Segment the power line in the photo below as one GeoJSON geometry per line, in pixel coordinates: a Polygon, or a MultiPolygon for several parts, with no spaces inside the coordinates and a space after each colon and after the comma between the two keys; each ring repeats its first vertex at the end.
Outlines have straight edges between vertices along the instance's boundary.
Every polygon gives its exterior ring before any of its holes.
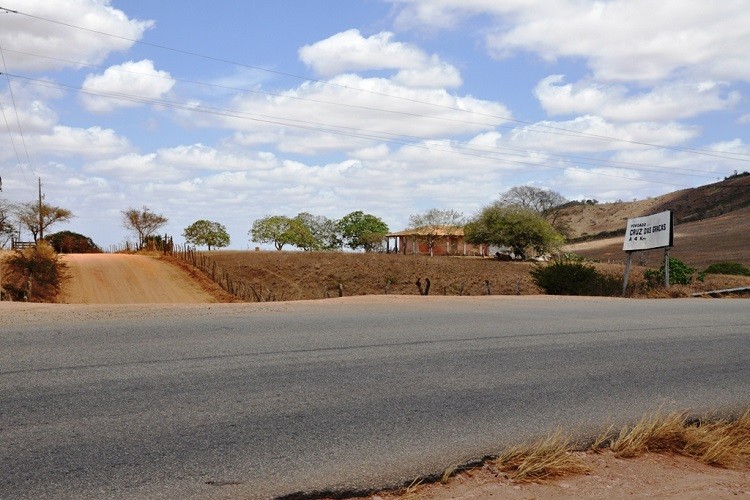
{"type": "MultiPolygon", "coordinates": [[[[0,10],[51,23],[96,34],[176,53],[246,68],[314,83],[341,88],[402,101],[420,104],[432,107],[465,113],[469,112],[475,115],[512,122],[563,134],[613,142],[617,142],[659,149],[681,152],[688,152],[697,155],[739,161],[750,161],[750,160],[727,155],[717,151],[692,148],[684,148],[632,140],[573,130],[555,126],[531,122],[510,117],[466,110],[453,106],[443,105],[375,91],[302,76],[291,73],[270,69],[186,50],[153,43],[92,29],[77,25],[5,8],[0,6],[0,10]]],[[[740,156],[750,156],[745,153],[734,153],[740,156]]]]}
{"type": "MultiPolygon", "coordinates": [[[[6,72],[5,74],[8,85],[8,89],[15,115],[21,140],[29,168],[33,171],[29,154],[22,128],[14,95],[10,79],[6,72]]],[[[8,131],[10,140],[17,159],[19,168],[29,189],[31,189],[27,178],[23,169],[21,159],[12,134],[11,127],[1,103],[0,106],[8,131]]],[[[4,53],[1,44],[0,46],[0,60],[2,63],[3,70],[6,71],[7,69],[4,53]]]]}

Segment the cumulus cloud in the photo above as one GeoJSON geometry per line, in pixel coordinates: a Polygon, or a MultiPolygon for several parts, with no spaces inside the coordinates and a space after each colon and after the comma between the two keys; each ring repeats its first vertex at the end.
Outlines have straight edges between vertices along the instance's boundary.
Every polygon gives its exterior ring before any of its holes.
{"type": "Polygon", "coordinates": [[[82,90],[89,93],[82,94],[81,99],[87,110],[100,113],[108,112],[120,107],[132,107],[140,105],[145,101],[152,99],[158,99],[171,90],[175,83],[168,72],[155,69],[152,60],[142,60],[137,62],[131,61],[109,67],[100,75],[88,75],[82,85],[82,90]],[[116,95],[137,96],[138,100],[118,99],[116,95]]]}
{"type": "Polygon", "coordinates": [[[634,94],[624,85],[592,83],[563,84],[564,77],[560,75],[552,75],[540,81],[534,89],[534,94],[539,100],[543,108],[551,115],[572,114],[596,114],[605,118],[622,121],[658,121],[680,119],[695,116],[705,112],[726,109],[737,103],[740,99],[739,92],[730,92],[724,95],[725,84],[713,81],[693,82],[671,82],[656,86],[648,91],[634,94]]]}
{"type": "Polygon", "coordinates": [[[48,154],[58,156],[76,156],[84,158],[99,158],[122,154],[132,149],[132,146],[127,138],[120,136],[113,130],[95,126],[85,129],[59,125],[55,125],[49,133],[28,136],[27,138],[36,154],[48,154]]]}
{"type": "Polygon", "coordinates": [[[3,35],[3,48],[8,69],[12,71],[18,70],[35,71],[57,70],[82,64],[100,64],[112,52],[128,50],[133,44],[133,40],[140,40],[145,32],[154,25],[153,21],[130,19],[122,11],[112,7],[110,0],[6,0],[2,6],[21,13],[0,15],[0,31],[3,35]],[[86,29],[78,29],[71,26],[78,26],[86,29]]]}
{"type": "Polygon", "coordinates": [[[280,96],[240,95],[231,105],[237,112],[232,118],[218,117],[225,126],[238,131],[234,138],[245,145],[273,142],[282,151],[309,154],[318,152],[359,150],[384,141],[408,142],[438,136],[458,136],[490,130],[499,124],[506,122],[511,113],[503,104],[470,97],[453,95],[442,89],[420,89],[405,87],[383,78],[364,78],[352,74],[339,76],[327,82],[307,83],[280,96]]]}
{"type": "Polygon", "coordinates": [[[329,77],[348,72],[355,72],[373,70],[399,70],[394,81],[405,86],[438,88],[443,87],[459,87],[462,82],[459,71],[453,66],[443,61],[436,55],[430,56],[415,45],[394,41],[394,33],[383,32],[364,38],[357,29],[351,29],[310,45],[303,46],[299,51],[300,59],[320,75],[329,77]]]}
{"type": "Polygon", "coordinates": [[[486,37],[487,48],[497,57],[505,57],[518,51],[533,52],[548,60],[565,57],[585,59],[597,79],[608,81],[655,81],[686,73],[699,80],[705,79],[750,81],[750,31],[745,28],[750,22],[750,11],[743,2],[721,2],[707,8],[705,2],[698,0],[665,0],[655,3],[649,0],[615,0],[604,2],[593,0],[565,0],[551,3],[538,0],[499,2],[492,0],[393,0],[402,8],[399,18],[404,22],[441,27],[451,26],[450,19],[460,19],[464,16],[488,14],[495,17],[497,28],[486,37]]]}

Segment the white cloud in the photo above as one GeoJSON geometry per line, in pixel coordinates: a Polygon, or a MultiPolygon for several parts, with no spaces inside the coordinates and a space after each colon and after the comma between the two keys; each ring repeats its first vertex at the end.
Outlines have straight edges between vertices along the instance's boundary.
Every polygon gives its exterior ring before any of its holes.
{"type": "Polygon", "coordinates": [[[49,133],[30,136],[26,138],[36,155],[71,156],[86,158],[101,158],[122,154],[133,148],[127,138],[117,135],[114,130],[94,126],[86,129],[55,125],[49,133]]]}
{"type": "Polygon", "coordinates": [[[505,57],[519,50],[533,52],[548,60],[564,57],[584,59],[600,81],[655,81],[686,73],[694,79],[750,81],[750,10],[744,2],[721,2],[708,6],[703,0],[663,0],[655,3],[650,0],[614,0],[606,2],[594,0],[564,0],[556,2],[522,1],[497,2],[493,0],[396,0],[403,9],[399,18],[414,24],[432,23],[438,27],[446,27],[450,18],[460,19],[465,16],[487,14],[496,17],[496,30],[485,38],[490,51],[498,57],[505,57]]]}
{"type": "Polygon", "coordinates": [[[140,40],[146,30],[153,26],[154,22],[130,19],[121,11],[111,6],[111,0],[5,0],[2,6],[21,13],[0,15],[0,31],[3,35],[3,48],[8,69],[12,71],[19,70],[34,71],[57,70],[67,67],[77,67],[82,64],[100,64],[112,52],[126,50],[134,44],[133,40],[140,40]],[[100,33],[107,33],[114,36],[108,36],[100,33]],[[83,30],[71,26],[80,26],[83,30]]]}
{"type": "Polygon", "coordinates": [[[93,112],[108,112],[120,107],[133,107],[143,104],[144,100],[159,99],[171,90],[175,83],[168,72],[156,70],[151,60],[144,60],[136,62],[131,61],[110,67],[101,75],[88,75],[82,85],[82,89],[85,93],[80,96],[85,108],[93,112]],[[138,100],[119,99],[115,97],[107,97],[107,94],[114,95],[137,96],[138,100]]]}
{"type": "MultiPolygon", "coordinates": [[[[388,141],[409,142],[423,138],[448,136],[453,137],[490,130],[511,116],[511,112],[502,104],[473,98],[452,95],[443,89],[424,89],[408,88],[383,78],[362,78],[355,75],[342,75],[327,82],[318,82],[305,84],[280,96],[241,95],[237,97],[231,106],[242,117],[218,118],[224,126],[239,132],[234,139],[245,145],[275,143],[279,150],[304,154],[313,154],[317,152],[357,150],[388,141]]],[[[204,117],[200,119],[216,122],[216,117],[204,117]]]]}
{"type": "Polygon", "coordinates": [[[680,119],[694,116],[706,112],[726,109],[737,103],[740,99],[739,93],[733,92],[723,95],[726,84],[711,81],[697,82],[672,82],[657,86],[646,92],[631,94],[624,85],[602,84],[587,82],[576,84],[562,84],[564,77],[560,75],[552,75],[540,81],[534,89],[534,94],[539,100],[543,108],[551,115],[570,114],[594,114],[610,119],[621,121],[659,121],[680,119]]]}
{"type": "Polygon", "coordinates": [[[451,88],[460,86],[462,82],[459,71],[453,66],[443,61],[436,55],[429,56],[418,47],[407,43],[393,41],[394,33],[382,32],[365,39],[357,29],[351,29],[310,45],[306,45],[299,50],[300,59],[319,74],[328,77],[348,72],[375,70],[399,70],[394,80],[398,84],[410,87],[451,88]]]}

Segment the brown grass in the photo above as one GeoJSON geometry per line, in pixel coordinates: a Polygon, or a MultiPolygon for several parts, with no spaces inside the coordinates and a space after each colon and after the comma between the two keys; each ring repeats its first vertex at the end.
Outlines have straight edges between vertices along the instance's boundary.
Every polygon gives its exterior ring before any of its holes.
{"type": "Polygon", "coordinates": [[[586,473],[589,469],[573,454],[570,438],[564,435],[559,430],[553,434],[530,445],[519,445],[506,449],[493,463],[499,470],[510,473],[510,478],[518,482],[524,482],[553,479],[574,474],[586,473]]]}

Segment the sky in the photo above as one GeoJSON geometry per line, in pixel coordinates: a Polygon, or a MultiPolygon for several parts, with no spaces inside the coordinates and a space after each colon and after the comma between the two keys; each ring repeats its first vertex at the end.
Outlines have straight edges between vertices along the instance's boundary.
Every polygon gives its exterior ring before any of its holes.
{"type": "Polygon", "coordinates": [[[248,233],[254,220],[265,216],[310,213],[336,219],[358,209],[382,218],[393,232],[407,228],[409,216],[435,208],[460,211],[469,218],[513,186],[528,185],[555,191],[572,200],[633,201],[714,182],[750,168],[750,12],[745,1],[653,0],[285,0],[156,2],[145,0],[0,0],[0,156],[1,198],[13,203],[36,200],[40,179],[46,203],[70,209],[76,217],[47,231],[71,230],[88,236],[105,249],[136,239],[122,225],[123,210],[145,207],[170,219],[162,230],[180,244],[185,227],[202,218],[226,225],[233,249],[255,248],[248,233]]]}

